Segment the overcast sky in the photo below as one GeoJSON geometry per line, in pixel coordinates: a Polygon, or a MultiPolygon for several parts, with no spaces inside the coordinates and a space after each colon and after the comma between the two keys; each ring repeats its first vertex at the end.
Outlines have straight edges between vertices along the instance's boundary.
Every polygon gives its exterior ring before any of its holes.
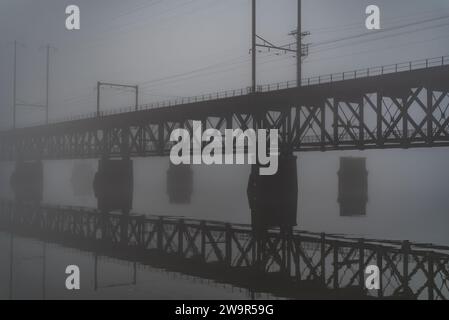
{"type": "MultiPolygon", "coordinates": [[[[45,101],[45,45],[50,44],[58,50],[51,55],[50,118],[55,119],[95,111],[95,84],[99,80],[141,85],[141,103],[244,87],[250,85],[250,47],[251,13],[250,0],[70,0],[0,0],[0,100],[2,110],[0,124],[3,128],[11,126],[13,55],[12,42],[16,39],[26,46],[18,48],[18,102],[41,104],[45,101]],[[81,8],[81,31],[67,31],[65,27],[65,6],[75,4],[81,8]]],[[[303,29],[312,32],[305,42],[311,43],[310,56],[304,61],[304,76],[310,76],[449,54],[449,0],[385,0],[368,1],[356,0],[303,0],[303,29]],[[365,7],[370,4],[377,4],[381,9],[381,27],[385,29],[406,25],[389,32],[326,44],[322,43],[368,32],[365,28],[365,7]]],[[[295,41],[288,33],[296,28],[296,0],[258,0],[258,34],[279,45],[295,41]]],[[[258,82],[262,84],[295,79],[295,58],[288,55],[277,56],[271,52],[258,54],[258,82]]],[[[102,109],[112,109],[132,105],[132,92],[104,90],[102,109]]],[[[43,121],[44,112],[22,108],[18,113],[18,126],[43,121]]]]}

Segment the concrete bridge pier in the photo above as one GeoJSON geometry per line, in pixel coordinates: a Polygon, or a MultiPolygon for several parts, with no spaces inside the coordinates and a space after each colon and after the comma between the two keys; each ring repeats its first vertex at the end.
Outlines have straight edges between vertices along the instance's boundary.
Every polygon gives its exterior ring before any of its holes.
{"type": "Polygon", "coordinates": [[[42,161],[34,161],[30,162],[20,161],[16,161],[15,169],[11,177],[10,182],[15,198],[16,203],[25,203],[40,204],[43,199],[43,166],[42,161]]]}
{"type": "Polygon", "coordinates": [[[297,173],[297,157],[290,152],[280,154],[278,171],[275,175],[269,176],[265,176],[259,175],[259,171],[260,165],[253,165],[250,174],[247,192],[251,214],[252,225],[254,236],[257,242],[257,249],[256,266],[261,269],[265,269],[267,263],[270,258],[280,259],[282,268],[281,273],[290,273],[290,253],[292,228],[297,225],[298,182],[297,173]],[[267,242],[268,236],[268,230],[274,228],[280,228],[281,232],[281,237],[279,245],[267,242]],[[278,257],[279,249],[281,249],[281,255],[278,257]]]}
{"type": "Polygon", "coordinates": [[[175,165],[170,162],[169,168],[167,172],[167,192],[170,204],[190,204],[193,191],[193,171],[190,165],[175,165]]]}
{"type": "Polygon", "coordinates": [[[102,232],[103,240],[106,240],[112,236],[112,226],[113,221],[109,219],[109,214],[115,211],[119,211],[123,214],[120,218],[120,242],[126,244],[128,237],[128,225],[129,215],[132,208],[133,196],[133,162],[129,159],[116,160],[108,159],[99,160],[98,170],[95,175],[93,185],[95,196],[97,199],[97,206],[99,211],[103,213],[102,232]]]}

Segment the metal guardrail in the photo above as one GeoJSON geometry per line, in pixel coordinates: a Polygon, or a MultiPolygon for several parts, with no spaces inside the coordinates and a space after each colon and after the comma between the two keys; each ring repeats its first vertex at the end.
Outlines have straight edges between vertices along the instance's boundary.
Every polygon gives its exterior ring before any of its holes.
{"type": "MultiPolygon", "coordinates": [[[[417,60],[394,64],[358,69],[351,71],[311,77],[302,79],[301,86],[305,87],[309,86],[372,77],[401,72],[405,72],[441,66],[449,65],[449,56],[442,56],[433,58],[417,60]]],[[[102,117],[145,110],[179,106],[185,104],[204,102],[237,97],[252,94],[252,87],[243,88],[193,96],[140,105],[136,108],[135,106],[103,111],[98,114],[94,112],[77,116],[66,117],[50,121],[50,124],[102,117]]],[[[298,86],[297,80],[288,81],[262,85],[257,86],[256,93],[263,93],[294,88],[298,86]]],[[[34,123],[32,126],[42,125],[46,123],[34,123]]]]}

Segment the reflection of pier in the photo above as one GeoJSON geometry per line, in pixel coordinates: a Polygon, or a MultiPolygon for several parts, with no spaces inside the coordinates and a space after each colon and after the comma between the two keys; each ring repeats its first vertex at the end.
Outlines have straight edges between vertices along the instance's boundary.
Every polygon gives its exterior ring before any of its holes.
{"type": "MultiPolygon", "coordinates": [[[[64,241],[114,255],[125,254],[134,259],[155,261],[206,277],[253,288],[296,297],[302,292],[315,292],[318,298],[330,293],[345,297],[352,291],[359,297],[364,295],[364,270],[367,265],[376,264],[382,268],[382,290],[375,294],[381,297],[398,295],[432,299],[448,297],[448,248],[412,245],[407,242],[370,241],[290,231],[297,224],[298,206],[298,163],[295,152],[346,150],[430,148],[449,146],[449,117],[447,111],[449,96],[449,59],[444,57],[346,72],[293,83],[281,83],[137,107],[115,114],[103,112],[67,121],[0,132],[0,161],[13,161],[17,164],[10,181],[17,203],[35,204],[27,207],[3,203],[3,223],[16,230],[64,241]],[[279,171],[273,176],[257,176],[259,164],[252,165],[247,191],[253,228],[249,226],[129,215],[133,207],[134,181],[134,158],[168,156],[173,145],[170,136],[176,129],[186,129],[193,138],[195,121],[200,121],[203,130],[214,129],[223,134],[225,130],[236,130],[239,137],[244,130],[277,130],[279,134],[279,171]],[[44,172],[43,160],[98,159],[98,168],[92,183],[99,211],[79,209],[42,207],[44,172]],[[269,230],[275,227],[281,228],[282,232],[269,230]],[[123,215],[109,214],[119,210],[123,215]]],[[[342,215],[360,215],[365,213],[367,182],[365,166],[351,165],[347,171],[343,165],[340,171],[339,199],[342,215]]],[[[171,166],[167,173],[167,192],[171,203],[189,203],[193,190],[193,175],[190,166],[176,168],[171,166]]],[[[201,142],[201,152],[211,145],[201,142]]]]}
{"type": "Polygon", "coordinates": [[[41,206],[16,206],[13,202],[3,201],[1,205],[0,224],[17,233],[45,238],[49,241],[58,242],[131,260],[145,262],[172,270],[252,289],[292,297],[340,298],[373,296],[382,298],[397,297],[428,299],[447,299],[449,295],[449,247],[413,244],[408,242],[370,240],[295,231],[291,235],[272,230],[267,232],[263,240],[255,240],[250,226],[164,217],[127,216],[112,214],[102,214],[94,210],[78,208],[41,206]],[[369,265],[378,265],[381,271],[381,290],[369,292],[364,287],[365,277],[364,270],[369,265]]]}

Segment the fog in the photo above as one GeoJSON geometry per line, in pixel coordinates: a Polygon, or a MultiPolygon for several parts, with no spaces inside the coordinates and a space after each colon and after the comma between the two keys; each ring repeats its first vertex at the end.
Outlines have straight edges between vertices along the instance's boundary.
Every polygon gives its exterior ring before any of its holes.
{"type": "MultiPolygon", "coordinates": [[[[18,100],[39,105],[45,101],[45,45],[50,44],[57,49],[51,53],[50,120],[92,112],[96,109],[96,84],[98,80],[140,85],[142,104],[173,98],[246,87],[250,84],[250,0],[121,1],[117,0],[76,1],[42,0],[0,0],[0,124],[4,130],[12,126],[12,96],[13,50],[11,44],[15,39],[26,46],[18,46],[18,100]],[[81,30],[70,32],[65,29],[65,6],[76,3],[81,8],[81,30]]],[[[301,229],[316,231],[449,244],[448,224],[449,186],[449,149],[436,149],[350,152],[298,153],[299,189],[298,221],[301,229]],[[368,200],[367,217],[340,218],[337,200],[339,160],[341,156],[367,157],[368,181],[368,200]]],[[[416,25],[383,34],[327,44],[321,43],[366,32],[364,8],[373,1],[347,0],[303,0],[303,29],[312,31],[306,42],[311,43],[310,54],[304,62],[304,77],[445,55],[449,53],[449,24],[446,19],[416,25]]],[[[205,219],[248,223],[250,218],[246,190],[249,174],[249,166],[194,166],[194,192],[191,206],[169,206],[166,191],[166,174],[169,158],[134,159],[135,184],[134,211],[139,213],[184,216],[205,219]]],[[[444,0],[421,1],[399,0],[377,0],[381,10],[381,27],[388,28],[449,15],[449,2],[444,0]]],[[[258,34],[277,44],[293,42],[288,33],[296,27],[296,0],[258,0],[258,34]]],[[[70,182],[73,165],[81,161],[44,161],[45,182],[44,203],[95,207],[96,202],[93,196],[75,197],[70,182]]],[[[258,80],[261,84],[295,79],[295,59],[287,55],[276,56],[272,53],[259,53],[258,80]]],[[[106,89],[102,94],[102,110],[110,110],[133,105],[133,93],[106,89]]],[[[42,122],[44,118],[42,110],[21,108],[18,112],[18,127],[42,122]]],[[[9,178],[14,164],[1,164],[1,194],[10,198],[9,178]]],[[[97,160],[86,160],[95,171],[97,160]]]]}

